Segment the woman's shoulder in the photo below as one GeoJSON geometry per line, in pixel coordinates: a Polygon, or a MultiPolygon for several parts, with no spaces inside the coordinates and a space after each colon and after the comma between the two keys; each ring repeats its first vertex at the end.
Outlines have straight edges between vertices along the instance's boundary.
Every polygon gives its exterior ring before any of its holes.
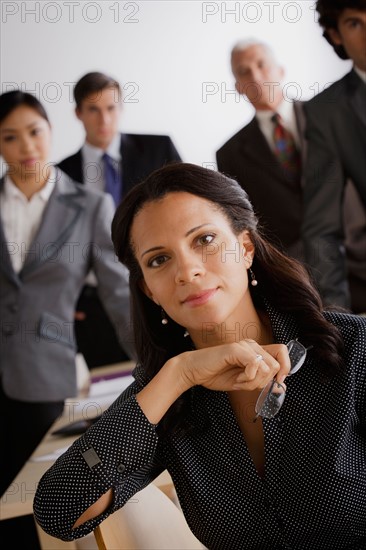
{"type": "Polygon", "coordinates": [[[344,376],[353,383],[355,388],[357,388],[357,395],[361,396],[362,406],[363,408],[366,395],[366,316],[353,314],[327,311],[323,314],[328,321],[338,328],[343,340],[344,344],[343,361],[344,359],[344,376]]]}
{"type": "Polygon", "coordinates": [[[336,326],[341,330],[360,331],[366,331],[366,315],[356,314],[344,312],[327,310],[323,312],[324,317],[331,323],[336,326]]]}
{"type": "Polygon", "coordinates": [[[337,327],[342,336],[345,346],[346,354],[350,356],[356,356],[364,359],[366,356],[366,316],[340,312],[330,311],[323,312],[325,319],[337,327]]]}

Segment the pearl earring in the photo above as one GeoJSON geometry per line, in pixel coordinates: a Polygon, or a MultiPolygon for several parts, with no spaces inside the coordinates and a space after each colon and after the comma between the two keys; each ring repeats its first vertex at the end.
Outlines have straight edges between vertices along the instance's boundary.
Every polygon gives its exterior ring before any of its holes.
{"type": "Polygon", "coordinates": [[[185,330],[184,335],[183,333],[184,338],[188,337],[189,335],[189,334],[188,330],[185,330]]]}
{"type": "Polygon", "coordinates": [[[168,320],[166,316],[166,314],[163,308],[161,308],[161,318],[162,316],[161,322],[163,325],[167,325],[168,324],[168,320]]]}
{"type": "Polygon", "coordinates": [[[251,280],[251,284],[252,286],[256,286],[258,285],[258,281],[256,280],[255,275],[252,269],[250,267],[249,270],[251,280]]]}

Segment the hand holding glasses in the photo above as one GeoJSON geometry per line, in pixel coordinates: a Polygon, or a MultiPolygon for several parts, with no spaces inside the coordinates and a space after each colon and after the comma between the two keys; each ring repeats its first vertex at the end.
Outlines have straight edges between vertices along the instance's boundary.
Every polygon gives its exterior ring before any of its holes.
{"type": "MultiPolygon", "coordinates": [[[[284,401],[286,393],[285,387],[277,382],[276,379],[272,379],[262,390],[257,400],[255,407],[256,416],[254,419],[254,423],[259,416],[269,419],[277,415],[284,401]]],[[[288,376],[289,376],[295,373],[300,369],[304,362],[309,348],[305,348],[301,343],[296,340],[290,340],[287,345],[291,366],[288,376]]]]}

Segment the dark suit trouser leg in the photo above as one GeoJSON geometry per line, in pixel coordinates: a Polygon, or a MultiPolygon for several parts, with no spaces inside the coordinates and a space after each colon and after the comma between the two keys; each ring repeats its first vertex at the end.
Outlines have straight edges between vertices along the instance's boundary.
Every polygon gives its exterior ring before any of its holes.
{"type": "Polygon", "coordinates": [[[1,495],[4,493],[14,478],[40,442],[54,421],[63,413],[64,402],[55,402],[31,403],[10,399],[0,386],[0,440],[1,444],[0,453],[0,485],[1,495]]]}
{"type": "MultiPolygon", "coordinates": [[[[27,486],[25,482],[18,487],[10,486],[13,480],[53,423],[63,411],[64,402],[28,403],[11,399],[4,394],[2,387],[0,388],[0,487],[2,498],[6,498],[7,488],[11,491],[18,490],[24,492],[24,498],[32,499],[36,488],[27,486]]],[[[39,548],[38,537],[34,523],[33,516],[25,516],[0,522],[1,541],[7,536],[11,536],[13,546],[35,550],[39,548]]]]}
{"type": "Polygon", "coordinates": [[[114,328],[109,319],[99,299],[96,289],[92,287],[85,286],[80,296],[76,307],[77,311],[83,312],[86,316],[85,320],[75,322],[75,332],[78,351],[82,353],[89,368],[97,367],[129,360],[128,357],[119,343],[114,328]]]}

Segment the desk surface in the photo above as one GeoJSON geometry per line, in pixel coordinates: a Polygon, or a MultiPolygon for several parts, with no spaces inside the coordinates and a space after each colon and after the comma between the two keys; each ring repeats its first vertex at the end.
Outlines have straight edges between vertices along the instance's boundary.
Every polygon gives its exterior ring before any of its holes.
{"type": "MultiPolygon", "coordinates": [[[[0,516],[1,520],[34,513],[33,512],[33,501],[38,482],[42,476],[53,463],[55,460],[54,454],[56,450],[68,448],[78,436],[60,436],[52,435],[52,432],[66,425],[72,421],[82,418],[82,414],[72,405],[77,402],[78,398],[67,400],[63,414],[53,425],[40,444],[9,487],[2,497],[0,503],[0,516]],[[49,460],[36,461],[35,459],[45,455],[52,455],[49,460]],[[69,416],[72,411],[72,418],[69,416]]],[[[133,362],[127,362],[91,370],[92,378],[108,376],[120,372],[131,372],[134,366],[133,362]]],[[[163,472],[154,482],[163,489],[168,488],[172,485],[171,478],[167,472],[163,472]]],[[[101,405],[101,409],[105,409],[108,405],[101,405]]],[[[95,398],[92,398],[91,402],[95,403],[95,398]]]]}

